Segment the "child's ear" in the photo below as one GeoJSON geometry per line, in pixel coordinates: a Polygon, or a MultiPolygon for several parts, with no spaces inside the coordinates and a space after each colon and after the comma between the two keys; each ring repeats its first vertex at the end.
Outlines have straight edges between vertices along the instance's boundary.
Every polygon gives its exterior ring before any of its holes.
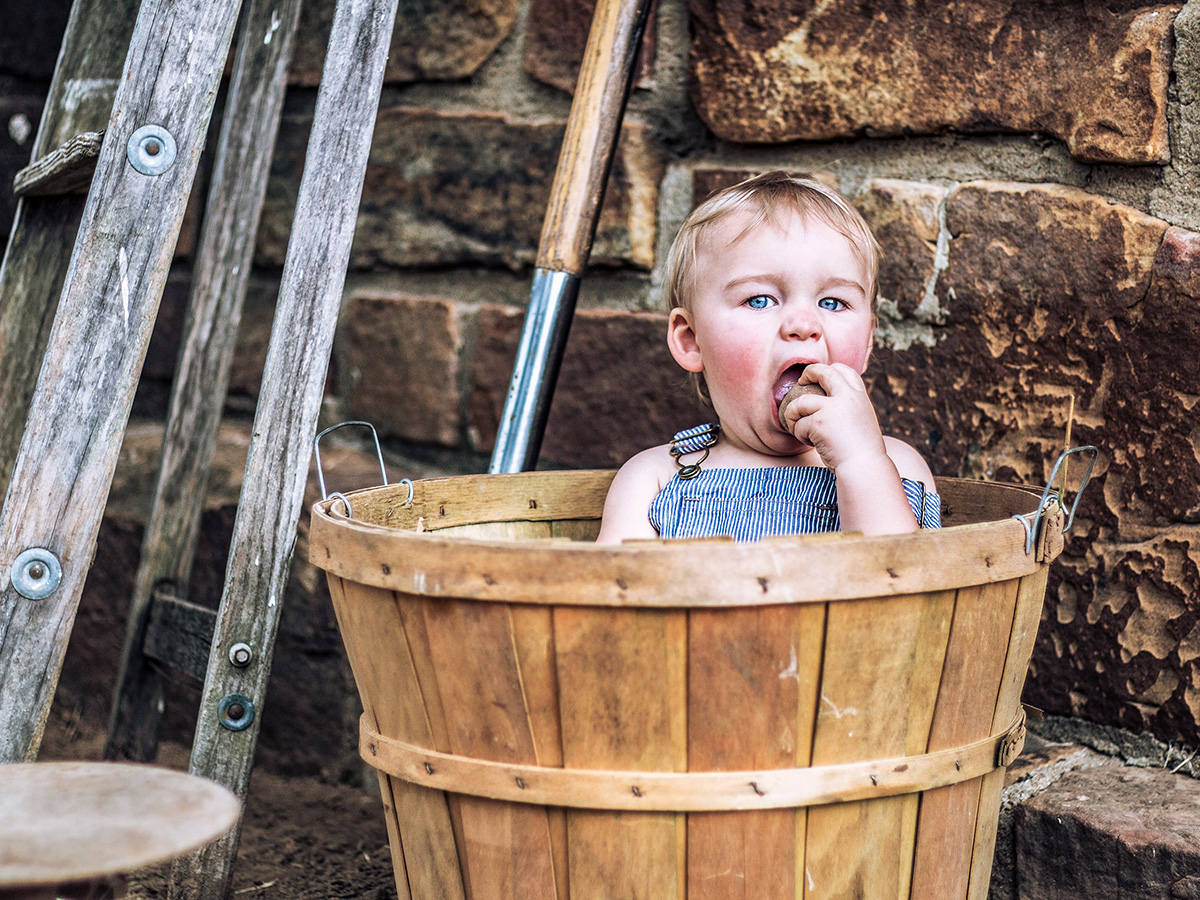
{"type": "Polygon", "coordinates": [[[703,364],[694,329],[690,312],[680,307],[673,308],[669,316],[667,341],[669,349],[673,357],[682,368],[690,372],[703,372],[703,364]]]}

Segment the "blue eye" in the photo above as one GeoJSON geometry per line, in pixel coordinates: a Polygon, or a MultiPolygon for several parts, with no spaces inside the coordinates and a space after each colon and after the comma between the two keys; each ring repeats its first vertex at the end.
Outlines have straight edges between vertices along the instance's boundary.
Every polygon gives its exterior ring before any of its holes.
{"type": "Polygon", "coordinates": [[[766,295],[757,295],[746,300],[745,305],[752,309],[757,310],[767,309],[775,303],[774,299],[766,295]]]}
{"type": "Polygon", "coordinates": [[[845,308],[846,304],[840,299],[832,297],[825,297],[818,301],[818,306],[823,309],[836,311],[845,308]]]}

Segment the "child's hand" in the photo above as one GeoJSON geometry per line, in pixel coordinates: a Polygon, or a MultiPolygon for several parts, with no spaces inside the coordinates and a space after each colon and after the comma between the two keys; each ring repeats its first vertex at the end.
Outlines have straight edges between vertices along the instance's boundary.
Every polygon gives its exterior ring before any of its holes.
{"type": "Polygon", "coordinates": [[[805,368],[799,383],[818,383],[827,395],[811,394],[799,396],[785,406],[782,419],[784,427],[800,441],[813,446],[824,464],[836,473],[847,464],[876,463],[888,457],[874,409],[860,374],[847,365],[837,363],[830,365],[813,363],[805,368]]]}

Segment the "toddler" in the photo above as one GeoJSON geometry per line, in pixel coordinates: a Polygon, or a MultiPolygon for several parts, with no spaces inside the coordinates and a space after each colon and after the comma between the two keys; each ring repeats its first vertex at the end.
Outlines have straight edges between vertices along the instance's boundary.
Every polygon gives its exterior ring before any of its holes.
{"type": "Polygon", "coordinates": [[[633,538],[728,536],[745,541],[773,535],[842,530],[878,535],[940,526],[940,503],[928,465],[913,447],[882,433],[862,379],[871,351],[876,315],[878,245],[864,220],[843,197],[820,183],[773,171],[714,194],[687,217],[672,246],[667,265],[668,345],[673,358],[695,378],[702,397],[715,411],[718,422],[679,433],[670,443],[640,452],[621,467],[608,493],[598,542],[611,543],[633,538]],[[796,383],[820,387],[789,402],[781,419],[779,401],[796,383]]]}

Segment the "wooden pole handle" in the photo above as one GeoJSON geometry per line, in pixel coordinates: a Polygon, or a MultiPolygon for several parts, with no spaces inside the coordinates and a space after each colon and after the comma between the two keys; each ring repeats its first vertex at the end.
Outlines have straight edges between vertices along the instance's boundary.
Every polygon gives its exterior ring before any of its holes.
{"type": "Polygon", "coordinates": [[[536,266],[549,270],[581,275],[590,253],[622,117],[633,78],[633,70],[652,0],[598,0],[576,87],[540,239],[536,266]]]}

